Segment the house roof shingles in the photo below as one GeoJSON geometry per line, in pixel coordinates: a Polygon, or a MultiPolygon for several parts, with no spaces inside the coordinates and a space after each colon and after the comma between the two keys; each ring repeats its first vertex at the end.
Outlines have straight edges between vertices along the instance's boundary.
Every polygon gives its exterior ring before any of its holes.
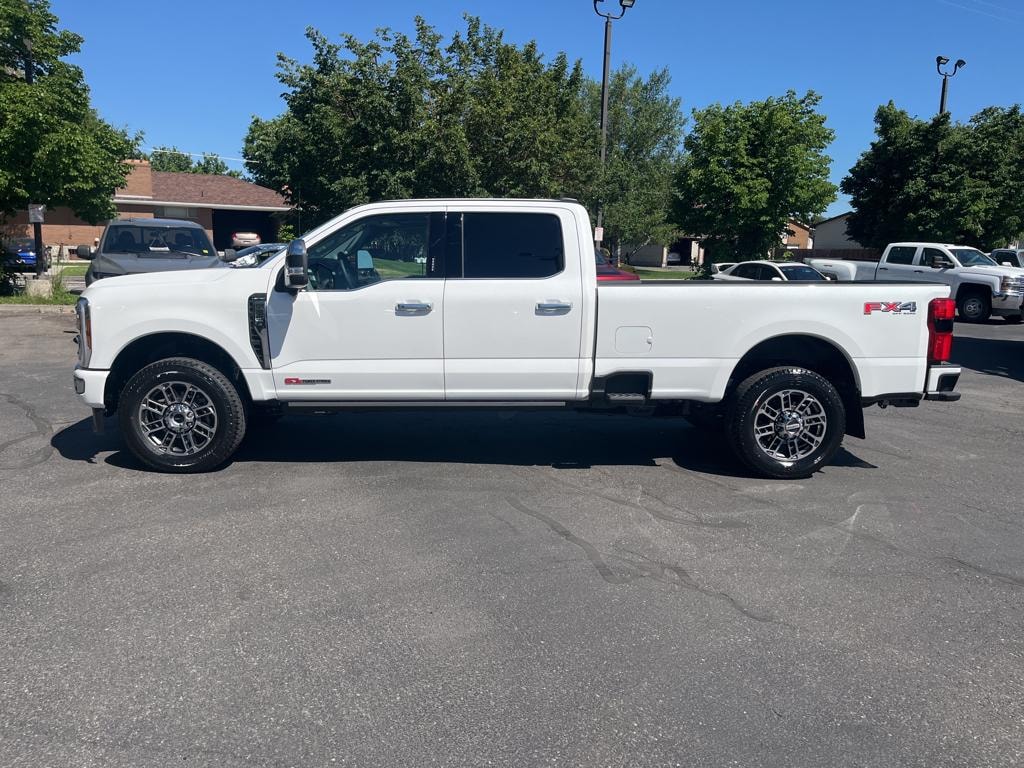
{"type": "Polygon", "coordinates": [[[241,206],[271,210],[287,210],[291,207],[280,194],[272,190],[241,179],[221,175],[152,171],[152,202],[189,204],[202,207],[241,206]]]}

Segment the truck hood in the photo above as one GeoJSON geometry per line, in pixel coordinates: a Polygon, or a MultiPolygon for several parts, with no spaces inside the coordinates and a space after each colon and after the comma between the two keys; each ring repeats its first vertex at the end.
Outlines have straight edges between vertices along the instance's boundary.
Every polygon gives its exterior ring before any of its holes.
{"type": "Polygon", "coordinates": [[[223,268],[214,267],[205,269],[182,269],[170,271],[150,272],[120,275],[103,279],[92,284],[82,295],[88,297],[102,292],[128,289],[140,291],[140,295],[152,295],[146,289],[158,288],[172,290],[180,288],[186,289],[217,283],[233,275],[242,274],[248,270],[231,270],[224,263],[223,268]]]}
{"type": "Polygon", "coordinates": [[[159,253],[141,254],[119,254],[98,253],[93,261],[93,272],[105,275],[125,275],[156,272],[206,269],[225,265],[216,254],[208,255],[186,255],[175,252],[159,253]]]}
{"type": "Polygon", "coordinates": [[[974,267],[963,267],[963,274],[968,275],[980,275],[997,278],[1007,277],[1016,278],[1024,278],[1024,268],[997,266],[976,266],[974,267]]]}

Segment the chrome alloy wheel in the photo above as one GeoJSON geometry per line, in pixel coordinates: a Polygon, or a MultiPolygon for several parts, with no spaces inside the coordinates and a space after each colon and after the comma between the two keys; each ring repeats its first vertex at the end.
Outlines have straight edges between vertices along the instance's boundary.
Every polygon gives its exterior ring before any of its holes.
{"type": "Polygon", "coordinates": [[[216,435],[218,423],[216,409],[209,395],[201,389],[190,383],[179,381],[162,382],[151,389],[142,400],[138,412],[138,422],[143,436],[158,452],[186,456],[194,455],[208,447],[216,435]]]}
{"type": "Polygon", "coordinates": [[[801,390],[785,389],[768,396],[757,410],[753,426],[755,438],[760,449],[771,458],[787,462],[795,462],[812,454],[823,442],[827,433],[828,420],[823,406],[813,395],[801,390]]]}
{"type": "Polygon", "coordinates": [[[980,318],[984,311],[984,303],[980,297],[972,296],[963,301],[963,313],[967,318],[972,319],[980,318]]]}

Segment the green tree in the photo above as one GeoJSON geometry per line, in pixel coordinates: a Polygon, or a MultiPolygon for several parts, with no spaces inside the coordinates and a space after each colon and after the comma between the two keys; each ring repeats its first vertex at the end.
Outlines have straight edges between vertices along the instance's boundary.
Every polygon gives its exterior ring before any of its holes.
{"type": "Polygon", "coordinates": [[[504,42],[501,32],[467,16],[465,29],[443,47],[441,35],[417,17],[415,39],[384,28],[373,40],[364,43],[349,35],[336,45],[312,28],[306,32],[314,51],[311,64],[301,64],[280,54],[278,79],[285,88],[286,111],[276,119],[251,121],[243,152],[249,172],[257,182],[282,191],[303,212],[305,224],[318,223],[357,203],[390,198],[438,196],[568,196],[589,198],[597,165],[596,137],[583,97],[585,81],[579,62],[571,65],[563,53],[546,64],[534,43],[518,46],[504,42]]]}
{"type": "Polygon", "coordinates": [[[920,240],[963,243],[990,250],[1018,237],[1024,229],[1024,118],[1019,107],[985,109],[965,124],[952,123],[947,114],[928,120],[914,118],[891,102],[878,108],[875,118],[877,138],[856,163],[840,187],[850,197],[854,211],[848,222],[848,231],[855,240],[869,247],[883,248],[887,243],[903,240],[920,240]]]}
{"type": "Polygon", "coordinates": [[[139,137],[131,137],[100,119],[90,105],[89,94],[81,69],[62,60],[80,49],[82,37],[69,31],[57,29],[58,19],[50,10],[48,0],[0,0],[0,217],[9,216],[36,201],[52,207],[67,206],[85,221],[98,222],[114,215],[113,194],[123,185],[131,167],[124,161],[136,154],[139,137]],[[26,75],[30,62],[35,81],[29,85],[26,75]]]}
{"type": "Polygon", "coordinates": [[[684,142],[685,152],[676,183],[675,223],[689,234],[707,237],[708,262],[763,257],[779,244],[791,219],[806,221],[819,214],[835,199],[836,187],[829,182],[830,158],[824,153],[835,135],[817,109],[821,98],[811,91],[799,98],[792,90],[784,96],[746,104],[716,105],[693,112],[694,125],[684,142]]]}
{"type": "Polygon", "coordinates": [[[201,174],[226,175],[238,178],[242,177],[241,172],[229,169],[228,165],[216,154],[204,153],[200,160],[193,162],[190,154],[182,151],[176,147],[158,146],[153,149],[149,158],[151,166],[156,171],[184,172],[201,174]]]}
{"type": "MultiPolygon", "coordinates": [[[[626,243],[640,245],[650,242],[666,245],[673,239],[675,224],[670,220],[674,178],[678,170],[685,117],[681,111],[681,100],[668,95],[670,76],[667,69],[656,71],[644,81],[633,66],[626,65],[612,73],[609,83],[609,119],[607,164],[598,177],[596,195],[604,210],[605,241],[612,244],[626,243]]],[[[592,124],[599,127],[601,103],[601,84],[593,81],[588,84],[588,104],[592,124]]]]}

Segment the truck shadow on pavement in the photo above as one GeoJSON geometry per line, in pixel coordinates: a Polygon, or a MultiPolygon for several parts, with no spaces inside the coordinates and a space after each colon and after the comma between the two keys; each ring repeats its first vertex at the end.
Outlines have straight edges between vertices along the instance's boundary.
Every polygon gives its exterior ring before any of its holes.
{"type": "MultiPolygon", "coordinates": [[[[275,424],[250,432],[230,463],[263,462],[288,463],[399,462],[526,466],[549,466],[556,469],[587,469],[600,466],[659,466],[670,460],[680,469],[728,477],[752,477],[732,455],[722,437],[701,431],[680,420],[639,419],[622,416],[521,412],[416,412],[352,413],[329,416],[290,415],[275,424]]],[[[112,423],[103,435],[93,434],[88,418],[63,429],[52,438],[52,445],[65,459],[135,469],[145,469],[125,448],[112,423]]],[[[876,468],[842,448],[830,466],[876,468]]]]}
{"type": "Polygon", "coordinates": [[[1024,382],[1024,340],[1016,339],[994,339],[955,335],[952,348],[951,361],[962,366],[978,372],[1004,377],[1024,382]]]}

